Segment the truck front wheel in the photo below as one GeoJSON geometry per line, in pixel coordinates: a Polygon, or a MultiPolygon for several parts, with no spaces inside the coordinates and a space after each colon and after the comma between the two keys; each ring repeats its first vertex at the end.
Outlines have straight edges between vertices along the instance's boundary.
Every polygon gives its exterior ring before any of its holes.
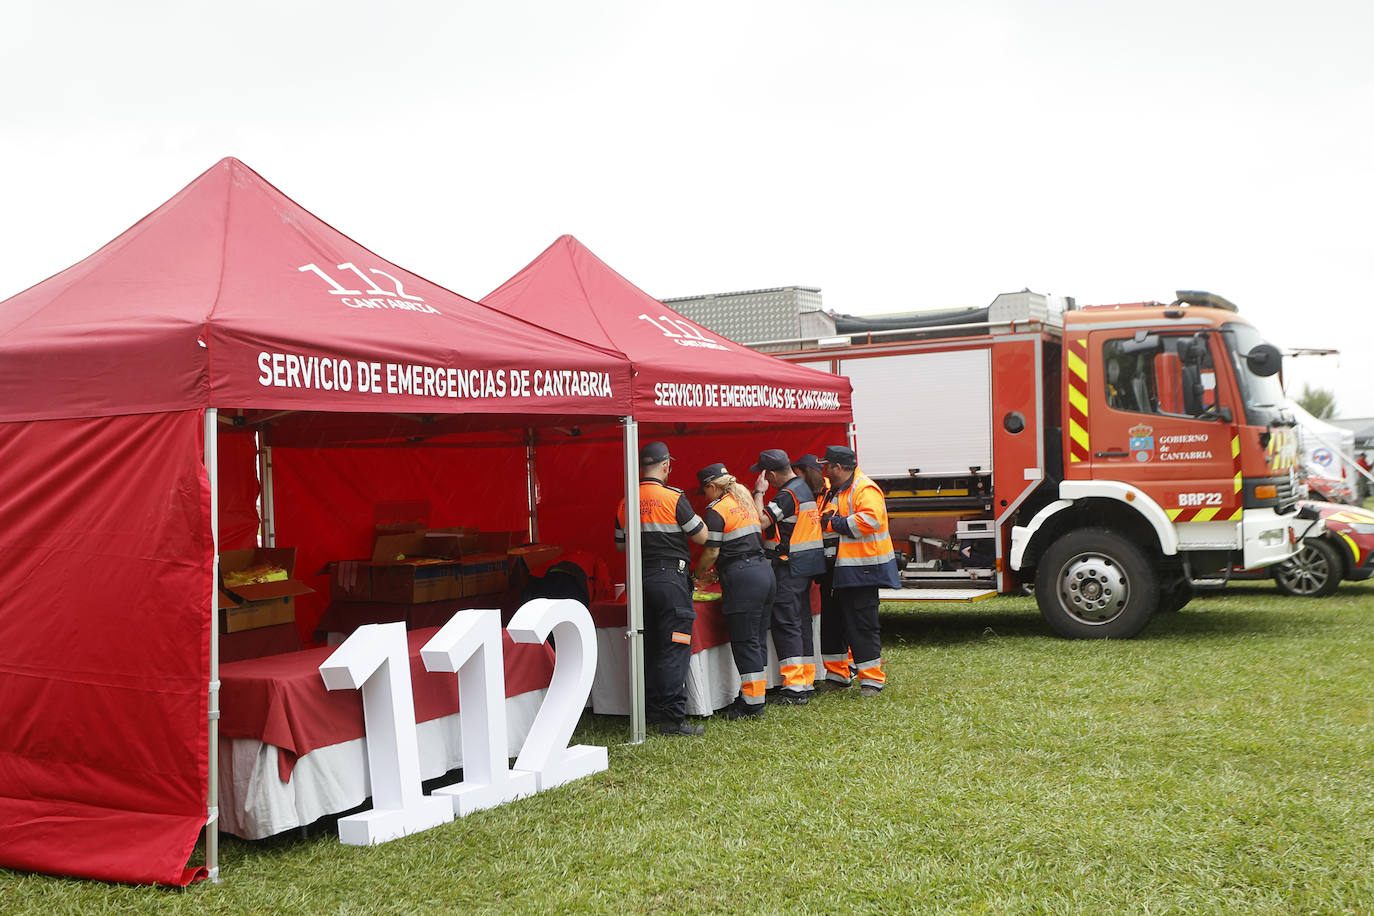
{"type": "Polygon", "coordinates": [[[1038,565],[1035,593],[1038,606],[1047,623],[1059,635],[1071,638],[1131,638],[1148,623],[1160,600],[1158,577],[1141,549],[1122,536],[1106,529],[1088,528],[1070,532],[1049,546],[1038,565]]]}

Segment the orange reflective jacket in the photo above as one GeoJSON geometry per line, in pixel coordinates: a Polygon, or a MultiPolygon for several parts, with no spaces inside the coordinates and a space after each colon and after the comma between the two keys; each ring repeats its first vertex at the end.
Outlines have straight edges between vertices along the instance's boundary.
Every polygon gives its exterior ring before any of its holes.
{"type": "Polygon", "coordinates": [[[774,510],[787,511],[778,504],[777,495],[766,507],[768,518],[764,520],[774,522],[764,536],[764,546],[770,556],[787,560],[790,572],[794,575],[803,576],[819,575],[825,571],[825,562],[818,510],[814,497],[803,478],[795,476],[782,487],[796,502],[795,514],[778,519],[774,510]]]}
{"type": "Polygon", "coordinates": [[[833,584],[834,588],[864,586],[900,588],[895,558],[890,540],[884,494],[880,487],[856,468],[852,481],[842,488],[832,488],[829,499],[836,509],[831,526],[840,535],[836,553],[833,584]]]}

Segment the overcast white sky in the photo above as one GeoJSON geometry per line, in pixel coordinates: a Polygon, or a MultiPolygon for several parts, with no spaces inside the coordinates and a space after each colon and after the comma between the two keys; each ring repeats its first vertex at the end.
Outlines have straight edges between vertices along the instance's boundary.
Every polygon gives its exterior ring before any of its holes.
{"type": "Polygon", "coordinates": [[[238,157],[314,213],[386,258],[474,299],[487,294],[563,233],[572,233],[637,285],[659,298],[784,285],[821,286],[826,307],[853,314],[984,305],[999,292],[1026,288],[1092,303],[1171,299],[1176,288],[1208,289],[1229,297],[1280,347],[1340,347],[1342,356],[1289,361],[1289,392],[1307,383],[1336,390],[1339,416],[1374,416],[1374,4],[1366,0],[1151,0],[965,0],[726,2],[439,0],[432,2],[83,2],[7,0],[0,8],[0,295],[3,299],[90,254],[227,154],[238,157]]]}

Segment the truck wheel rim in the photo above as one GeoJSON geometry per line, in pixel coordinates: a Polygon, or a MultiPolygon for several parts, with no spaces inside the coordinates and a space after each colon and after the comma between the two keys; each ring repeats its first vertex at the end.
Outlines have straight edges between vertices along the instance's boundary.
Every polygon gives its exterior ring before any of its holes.
{"type": "Polygon", "coordinates": [[[1289,590],[1296,594],[1312,594],[1320,590],[1330,574],[1329,567],[1325,559],[1319,552],[1305,546],[1294,558],[1281,566],[1278,573],[1289,590]]]}
{"type": "Polygon", "coordinates": [[[1060,580],[1059,593],[1062,607],[1078,621],[1091,625],[1100,625],[1112,621],[1124,611],[1129,595],[1129,582],[1123,570],[1109,557],[1089,554],[1074,558],[1065,566],[1060,580]]]}

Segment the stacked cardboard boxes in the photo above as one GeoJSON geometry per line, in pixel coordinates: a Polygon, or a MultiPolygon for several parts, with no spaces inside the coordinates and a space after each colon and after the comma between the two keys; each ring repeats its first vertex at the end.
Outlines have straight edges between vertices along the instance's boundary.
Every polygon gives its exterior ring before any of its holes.
{"type": "Polygon", "coordinates": [[[388,529],[378,529],[371,559],[330,563],[321,571],[330,574],[331,600],[411,604],[422,603],[504,591],[509,587],[509,559],[506,552],[513,536],[508,532],[483,532],[470,528],[418,529],[400,532],[388,529]]]}

